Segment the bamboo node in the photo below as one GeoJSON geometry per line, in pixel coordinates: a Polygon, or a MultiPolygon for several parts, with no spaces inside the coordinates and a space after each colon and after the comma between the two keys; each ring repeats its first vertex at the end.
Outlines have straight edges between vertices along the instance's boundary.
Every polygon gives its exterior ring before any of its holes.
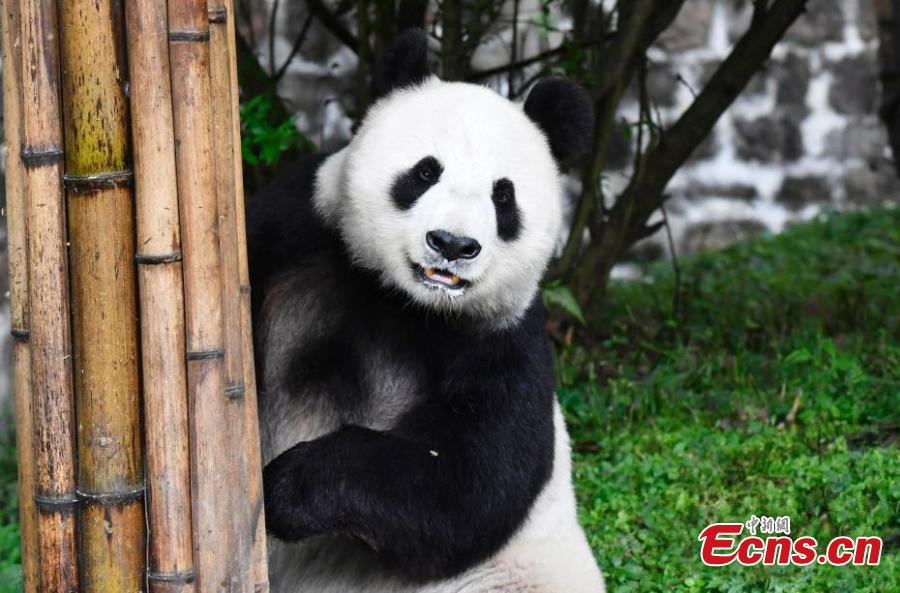
{"type": "Polygon", "coordinates": [[[64,184],[66,189],[74,193],[84,193],[97,191],[111,188],[132,186],[134,176],[132,170],[120,170],[94,175],[82,176],[64,175],[64,184]]]}
{"type": "Polygon", "coordinates": [[[136,254],[135,257],[135,263],[142,265],[157,265],[177,262],[182,261],[183,257],[182,252],[174,252],[172,253],[158,255],[136,254]]]}
{"type": "Polygon", "coordinates": [[[76,493],[78,500],[86,504],[99,504],[104,506],[131,502],[143,499],[145,492],[145,485],[129,489],[119,491],[97,492],[86,491],[78,489],[76,493]]]}
{"type": "Polygon", "coordinates": [[[224,358],[225,354],[224,349],[219,349],[217,350],[186,352],[186,360],[191,361],[206,360],[213,359],[224,358]]]}
{"type": "Polygon", "coordinates": [[[77,498],[73,496],[53,497],[48,497],[37,495],[33,497],[36,506],[39,510],[52,512],[56,513],[70,511],[74,509],[78,502],[77,498]]]}
{"type": "Polygon", "coordinates": [[[63,149],[59,147],[41,148],[30,146],[23,146],[20,155],[22,165],[28,168],[35,168],[48,165],[55,165],[62,161],[64,157],[64,153],[63,149]]]}
{"type": "Polygon", "coordinates": [[[208,19],[210,23],[217,24],[223,24],[227,22],[227,10],[223,7],[217,7],[208,10],[208,19]]]}
{"type": "Polygon", "coordinates": [[[13,328],[10,333],[11,337],[16,341],[21,342],[27,342],[30,337],[30,333],[28,329],[23,329],[13,328]]]}
{"type": "Polygon", "coordinates": [[[170,31],[169,36],[169,42],[204,42],[208,43],[210,40],[210,35],[209,31],[170,31]]]}
{"type": "Polygon", "coordinates": [[[241,383],[239,384],[235,384],[228,386],[225,390],[226,397],[230,400],[239,400],[244,398],[246,391],[245,386],[241,383]]]}
{"type": "Polygon", "coordinates": [[[194,570],[185,570],[187,571],[165,572],[147,571],[147,577],[149,581],[172,583],[191,583],[195,580],[194,570]]]}

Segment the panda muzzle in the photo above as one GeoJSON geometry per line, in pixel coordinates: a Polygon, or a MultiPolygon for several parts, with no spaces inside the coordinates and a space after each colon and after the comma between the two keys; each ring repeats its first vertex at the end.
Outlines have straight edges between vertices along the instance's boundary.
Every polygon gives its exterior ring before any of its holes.
{"type": "Polygon", "coordinates": [[[448,270],[436,267],[414,265],[415,271],[417,278],[429,287],[456,290],[461,290],[469,286],[470,282],[456,274],[448,270]]]}

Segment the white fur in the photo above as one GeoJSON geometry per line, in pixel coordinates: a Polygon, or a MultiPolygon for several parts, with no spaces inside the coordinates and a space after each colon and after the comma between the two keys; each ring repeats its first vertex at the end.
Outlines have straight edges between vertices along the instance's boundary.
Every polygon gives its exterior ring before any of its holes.
{"type": "Polygon", "coordinates": [[[560,232],[563,190],[558,171],[544,136],[519,106],[480,86],[430,79],[421,86],[393,93],[372,108],[351,144],[328,159],[319,172],[315,202],[320,213],[340,230],[356,262],[380,273],[386,285],[402,290],[414,300],[441,311],[459,310],[478,315],[491,324],[504,325],[514,322],[531,302],[560,232]],[[444,169],[439,182],[428,190],[409,211],[400,211],[390,199],[390,189],[396,177],[427,156],[437,157],[444,169]],[[498,238],[496,216],[491,196],[494,182],[505,177],[513,182],[523,228],[518,238],[507,242],[498,238]],[[434,229],[475,238],[483,248],[476,259],[446,262],[425,244],[425,234],[434,229]],[[472,283],[466,290],[449,292],[427,287],[412,273],[411,264],[447,269],[472,283]]]}
{"type": "Polygon", "coordinates": [[[605,585],[577,519],[574,493],[572,484],[569,441],[561,411],[555,404],[555,434],[554,469],[551,478],[536,501],[523,527],[494,557],[455,578],[422,586],[406,584],[375,568],[362,557],[354,553],[353,545],[343,539],[323,537],[296,544],[286,544],[269,537],[271,584],[272,593],[605,593],[605,585]]]}

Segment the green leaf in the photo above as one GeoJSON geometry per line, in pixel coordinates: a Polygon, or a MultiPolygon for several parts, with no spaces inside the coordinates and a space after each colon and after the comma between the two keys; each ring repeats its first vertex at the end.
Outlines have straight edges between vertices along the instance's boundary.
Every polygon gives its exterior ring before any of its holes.
{"type": "Polygon", "coordinates": [[[544,288],[542,295],[546,307],[555,306],[560,308],[583,324],[585,323],[583,312],[574,295],[569,288],[560,283],[552,283],[544,288]]]}
{"type": "Polygon", "coordinates": [[[271,167],[277,165],[284,153],[296,150],[316,152],[315,144],[298,131],[294,117],[282,119],[275,116],[275,98],[270,94],[263,94],[251,98],[241,104],[242,156],[245,162],[254,166],[264,164],[271,167]]]}

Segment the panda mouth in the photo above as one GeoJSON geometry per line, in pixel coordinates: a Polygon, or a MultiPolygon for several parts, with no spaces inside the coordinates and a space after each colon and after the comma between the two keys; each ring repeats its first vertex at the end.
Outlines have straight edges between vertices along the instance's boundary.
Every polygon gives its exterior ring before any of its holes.
{"type": "Polygon", "coordinates": [[[414,266],[416,276],[422,283],[431,288],[437,288],[445,290],[457,291],[461,291],[468,287],[471,283],[450,271],[435,267],[429,267],[418,265],[414,266]]]}

